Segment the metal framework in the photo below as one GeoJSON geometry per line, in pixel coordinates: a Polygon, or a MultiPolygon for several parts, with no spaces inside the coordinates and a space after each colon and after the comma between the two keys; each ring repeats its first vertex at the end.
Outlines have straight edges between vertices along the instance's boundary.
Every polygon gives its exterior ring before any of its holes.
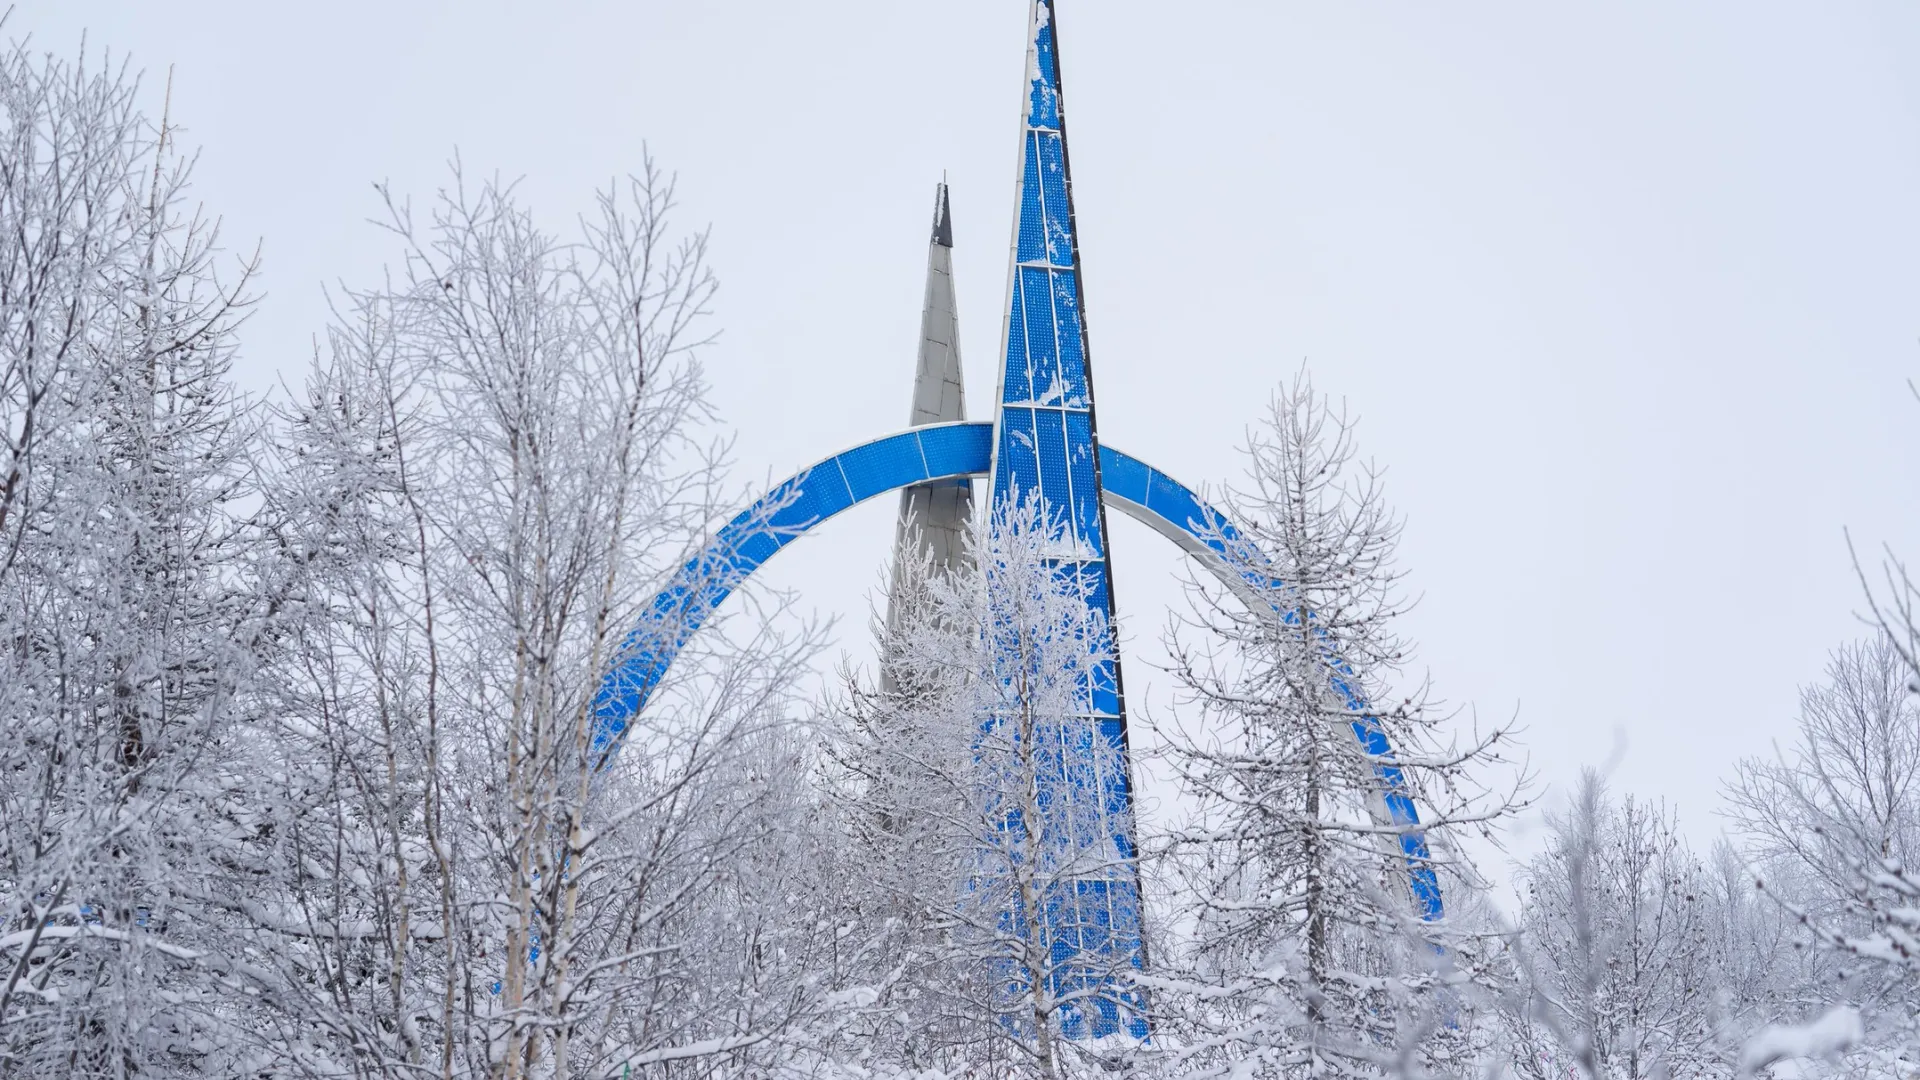
{"type": "MultiPolygon", "coordinates": [[[[1055,0],[1030,0],[1026,90],[1020,134],[1021,157],[994,421],[966,422],[951,271],[952,231],[946,184],[937,191],[910,429],[835,454],[793,476],[727,523],[649,604],[608,674],[596,703],[596,750],[610,755],[658,686],[677,654],[738,585],[787,544],[849,507],[886,492],[901,491],[899,544],[917,536],[949,568],[961,557],[959,535],[971,512],[971,481],[987,476],[994,504],[1037,502],[1052,514],[1054,568],[1082,585],[1093,614],[1110,625],[1114,612],[1105,510],[1110,504],[1184,548],[1249,603],[1268,604],[1277,582],[1254,569],[1265,565],[1227,521],[1185,486],[1138,460],[1099,443],[1062,97],[1055,0]]],[[[1094,1004],[1067,1010],[1062,1029],[1071,1038],[1148,1037],[1145,1003],[1119,984],[1118,970],[1144,965],[1123,684],[1117,656],[1085,680],[1079,717],[1122,765],[1092,781],[1063,781],[1062,796],[1095,800],[1116,813],[1120,868],[1074,881],[1046,899],[1041,923],[1054,963],[1050,987],[1094,1004]]],[[[1337,675],[1332,682],[1354,714],[1353,732],[1374,762],[1383,797],[1375,814],[1397,828],[1412,895],[1424,919],[1440,919],[1445,909],[1418,815],[1384,732],[1355,689],[1337,675]]]]}

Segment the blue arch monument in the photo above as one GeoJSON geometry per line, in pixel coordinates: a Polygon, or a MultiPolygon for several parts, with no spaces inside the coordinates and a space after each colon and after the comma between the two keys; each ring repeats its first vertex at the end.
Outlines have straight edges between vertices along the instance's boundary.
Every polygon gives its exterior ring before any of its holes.
{"type": "MultiPolygon", "coordinates": [[[[1080,575],[1101,617],[1114,617],[1105,511],[1117,508],[1182,547],[1249,602],[1267,604],[1273,581],[1248,572],[1234,527],[1187,486],[1099,440],[1063,103],[1056,0],[1030,0],[1026,98],[1021,134],[1021,168],[999,358],[998,402],[991,423],[966,420],[951,269],[952,230],[946,186],[937,191],[910,427],[826,458],[800,471],[728,522],[647,606],[598,694],[596,746],[610,754],[660,683],[676,655],[736,587],[788,543],[853,505],[889,492],[901,492],[899,543],[925,543],[936,562],[954,566],[971,506],[973,480],[986,477],[993,501],[1039,499],[1056,510],[1067,534],[1062,569],[1080,575]]],[[[1137,875],[1106,876],[1050,903],[1051,949],[1070,982],[1073,954],[1099,953],[1107,972],[1144,965],[1137,875]]],[[[1335,679],[1354,712],[1353,731],[1374,764],[1385,794],[1381,813],[1399,827],[1412,896],[1424,919],[1444,914],[1439,886],[1404,776],[1367,704],[1335,679]]],[[[1131,990],[1096,986],[1096,1007],[1068,1018],[1071,1037],[1148,1036],[1144,1007],[1131,990]]],[[[1123,682],[1117,657],[1083,694],[1084,717],[1125,758],[1127,737],[1123,682]]],[[[1128,826],[1122,849],[1132,856],[1133,793],[1126,769],[1083,797],[1122,807],[1128,826]]]]}

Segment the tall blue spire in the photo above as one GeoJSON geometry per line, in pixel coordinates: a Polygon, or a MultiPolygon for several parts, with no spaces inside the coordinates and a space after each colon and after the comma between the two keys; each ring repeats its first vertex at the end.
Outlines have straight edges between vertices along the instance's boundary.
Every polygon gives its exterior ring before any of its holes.
{"type": "MultiPolygon", "coordinates": [[[[1053,0],[1032,0],[1017,215],[1013,235],[992,471],[992,506],[1041,499],[1061,530],[1058,565],[1063,575],[1076,575],[1097,614],[1112,626],[1113,602],[1082,284],[1063,106],[1058,30],[1053,0]]],[[[1143,963],[1133,821],[1133,800],[1118,656],[1096,673],[1082,696],[1085,720],[1111,748],[1099,758],[1121,763],[1097,781],[1098,790],[1073,793],[1114,810],[1115,844],[1128,864],[1073,885],[1072,894],[1049,898],[1046,915],[1055,994],[1113,985],[1093,998],[1095,1005],[1068,1018],[1069,1036],[1094,1038],[1123,1032],[1144,1038],[1148,1028],[1139,1001],[1116,985],[1122,971],[1143,963]]]]}

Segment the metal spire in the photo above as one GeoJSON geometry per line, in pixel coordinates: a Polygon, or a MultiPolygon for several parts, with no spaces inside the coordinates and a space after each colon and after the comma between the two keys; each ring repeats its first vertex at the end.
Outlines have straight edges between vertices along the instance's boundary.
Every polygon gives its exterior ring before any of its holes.
{"type": "MultiPolygon", "coordinates": [[[[965,399],[956,302],[952,276],[952,231],[948,184],[938,183],[929,247],[921,329],[909,422],[912,427],[966,420],[965,399]]],[[[920,555],[929,559],[936,573],[951,572],[965,560],[964,537],[972,512],[972,481],[962,479],[929,482],[903,489],[897,526],[893,578],[888,600],[887,623],[889,630],[898,630],[912,583],[903,576],[909,566],[919,563],[908,546],[917,541],[920,555]]],[[[883,682],[891,684],[883,667],[883,682]]]]}

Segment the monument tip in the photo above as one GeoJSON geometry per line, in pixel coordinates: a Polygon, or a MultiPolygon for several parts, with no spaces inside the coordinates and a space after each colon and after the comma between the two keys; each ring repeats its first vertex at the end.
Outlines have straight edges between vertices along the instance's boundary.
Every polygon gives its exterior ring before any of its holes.
{"type": "Polygon", "coordinates": [[[947,184],[944,179],[936,187],[936,204],[932,230],[931,243],[952,249],[953,245],[947,184]]]}

